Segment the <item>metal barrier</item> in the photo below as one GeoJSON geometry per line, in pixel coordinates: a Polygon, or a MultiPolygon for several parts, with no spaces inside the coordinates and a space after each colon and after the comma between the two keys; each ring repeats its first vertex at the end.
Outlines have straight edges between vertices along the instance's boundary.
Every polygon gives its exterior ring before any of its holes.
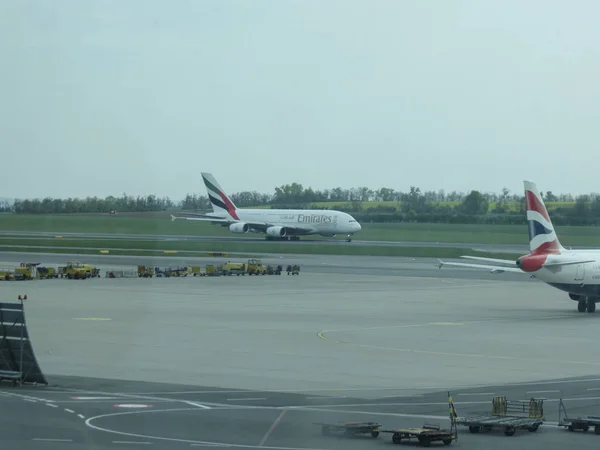
{"type": "Polygon", "coordinates": [[[0,381],[8,380],[15,384],[32,383],[48,385],[47,381],[38,364],[34,354],[32,345],[29,336],[25,320],[24,307],[23,302],[20,298],[20,303],[0,303],[0,381]]]}
{"type": "Polygon", "coordinates": [[[531,418],[543,418],[543,399],[532,398],[529,400],[524,400],[510,401],[505,398],[507,397],[494,397],[492,401],[492,416],[519,416],[531,418]]]}

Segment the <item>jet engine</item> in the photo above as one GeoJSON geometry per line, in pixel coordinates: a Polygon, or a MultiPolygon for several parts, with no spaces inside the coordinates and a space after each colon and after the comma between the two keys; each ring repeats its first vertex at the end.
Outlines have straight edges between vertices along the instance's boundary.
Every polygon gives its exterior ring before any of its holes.
{"type": "Polygon", "coordinates": [[[271,226],[273,227],[269,227],[266,229],[266,233],[268,236],[275,237],[282,237],[286,236],[286,230],[284,227],[278,226],[271,226]]]}
{"type": "Polygon", "coordinates": [[[336,237],[336,234],[334,233],[320,233],[321,236],[326,237],[336,237]]]}
{"type": "Polygon", "coordinates": [[[248,232],[250,228],[248,224],[244,223],[234,223],[229,226],[229,230],[233,233],[248,233],[248,232]]]}
{"type": "Polygon", "coordinates": [[[573,300],[580,300],[581,296],[582,295],[577,294],[569,293],[569,297],[573,300]]]}

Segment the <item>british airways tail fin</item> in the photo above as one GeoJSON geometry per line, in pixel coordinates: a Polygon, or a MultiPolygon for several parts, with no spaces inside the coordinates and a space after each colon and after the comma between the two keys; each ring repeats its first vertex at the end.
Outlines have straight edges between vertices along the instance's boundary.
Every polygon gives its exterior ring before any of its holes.
{"type": "Polygon", "coordinates": [[[559,253],[564,249],[560,243],[557,236],[541,195],[535,183],[530,181],[524,180],[524,186],[526,205],[526,209],[529,237],[530,252],[535,253],[559,253]]]}

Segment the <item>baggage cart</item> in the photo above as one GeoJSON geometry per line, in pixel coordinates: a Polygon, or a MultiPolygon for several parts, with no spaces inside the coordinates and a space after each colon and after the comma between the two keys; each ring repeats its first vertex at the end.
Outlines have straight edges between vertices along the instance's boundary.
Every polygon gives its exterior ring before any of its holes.
{"type": "Polygon", "coordinates": [[[392,442],[395,444],[400,444],[404,441],[410,442],[413,440],[417,440],[422,447],[429,447],[432,442],[441,442],[447,446],[457,439],[457,434],[451,430],[441,429],[439,425],[431,424],[424,424],[423,428],[413,428],[383,429],[379,431],[383,433],[392,433],[392,442]]]}
{"type": "Polygon", "coordinates": [[[456,419],[456,423],[459,425],[467,426],[471,433],[478,433],[481,431],[491,431],[495,429],[503,429],[506,436],[513,436],[518,428],[532,432],[536,432],[541,424],[544,422],[543,411],[543,399],[533,398],[529,400],[515,401],[510,401],[503,397],[494,397],[492,401],[492,413],[465,417],[456,419]]]}
{"type": "Polygon", "coordinates": [[[369,434],[374,438],[379,436],[381,425],[375,422],[342,422],[330,423],[316,422],[315,425],[321,426],[322,435],[328,436],[334,433],[343,433],[348,436],[352,436],[369,434]]]}
{"type": "Polygon", "coordinates": [[[568,417],[562,398],[560,399],[559,408],[559,417],[558,426],[566,428],[572,432],[578,430],[586,432],[593,426],[596,435],[600,435],[600,416],[588,416],[568,417]]]}

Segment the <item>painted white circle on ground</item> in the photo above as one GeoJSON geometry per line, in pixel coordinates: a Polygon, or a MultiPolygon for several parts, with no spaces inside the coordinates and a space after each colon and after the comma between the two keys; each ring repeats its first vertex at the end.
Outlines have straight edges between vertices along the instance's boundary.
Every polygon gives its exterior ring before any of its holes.
{"type": "Polygon", "coordinates": [[[112,406],[119,408],[151,408],[152,406],[153,405],[143,404],[115,404],[112,406]]]}

